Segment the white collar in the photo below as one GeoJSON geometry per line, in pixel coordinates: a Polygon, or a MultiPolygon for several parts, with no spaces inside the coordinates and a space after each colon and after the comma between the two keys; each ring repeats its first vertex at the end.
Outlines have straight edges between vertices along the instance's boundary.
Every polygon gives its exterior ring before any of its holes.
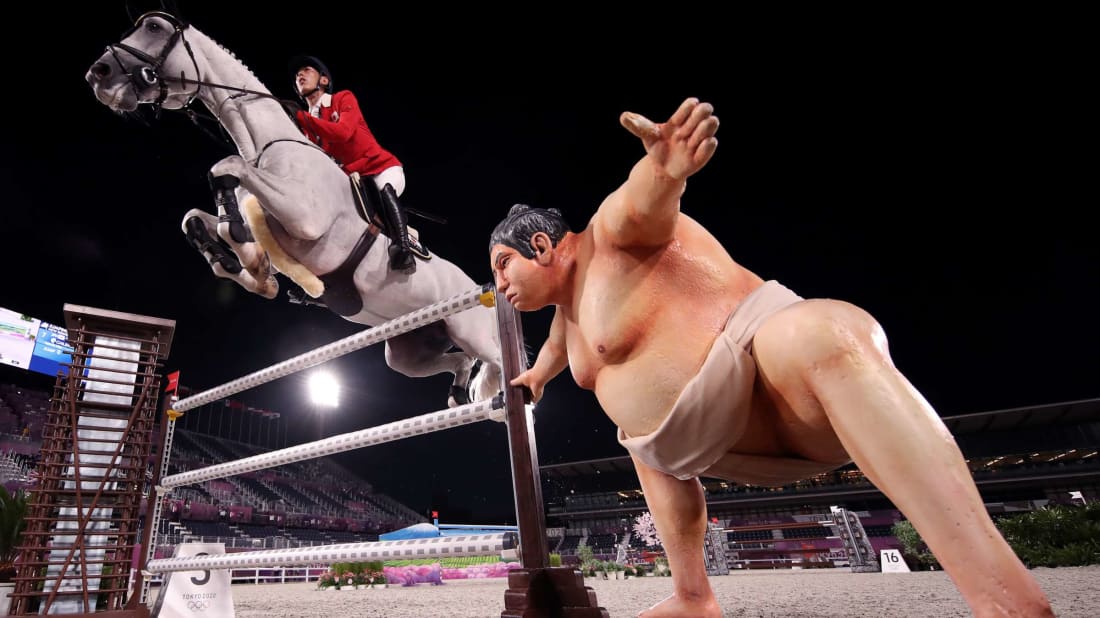
{"type": "Polygon", "coordinates": [[[317,104],[310,107],[309,113],[315,117],[320,117],[320,111],[321,107],[331,107],[332,95],[326,92],[317,100],[317,104]]]}

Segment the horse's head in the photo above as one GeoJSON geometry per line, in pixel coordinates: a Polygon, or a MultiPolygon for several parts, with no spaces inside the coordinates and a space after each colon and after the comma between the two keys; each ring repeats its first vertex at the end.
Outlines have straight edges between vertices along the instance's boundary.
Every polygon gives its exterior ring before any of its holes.
{"type": "Polygon", "coordinates": [[[156,11],[143,14],[117,44],[107,46],[106,51],[89,69],[86,78],[99,101],[116,111],[134,111],[139,104],[151,104],[169,109],[185,107],[198,90],[195,81],[199,79],[198,65],[193,52],[185,37],[189,26],[167,12],[156,11]]]}

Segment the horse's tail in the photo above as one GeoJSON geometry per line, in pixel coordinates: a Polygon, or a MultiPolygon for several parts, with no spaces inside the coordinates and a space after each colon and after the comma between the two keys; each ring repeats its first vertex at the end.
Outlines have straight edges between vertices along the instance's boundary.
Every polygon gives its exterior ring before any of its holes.
{"type": "Polygon", "coordinates": [[[537,353],[531,346],[526,339],[525,336],[522,342],[523,355],[521,367],[525,370],[532,366],[532,359],[537,357],[537,353]]]}

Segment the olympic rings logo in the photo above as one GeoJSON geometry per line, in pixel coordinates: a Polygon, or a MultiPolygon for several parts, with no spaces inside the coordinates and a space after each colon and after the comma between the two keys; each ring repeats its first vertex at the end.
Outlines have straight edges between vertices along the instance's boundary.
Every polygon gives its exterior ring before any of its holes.
{"type": "Polygon", "coordinates": [[[190,611],[196,611],[200,612],[204,611],[210,607],[210,603],[206,601],[198,600],[192,600],[187,602],[187,609],[190,611]]]}

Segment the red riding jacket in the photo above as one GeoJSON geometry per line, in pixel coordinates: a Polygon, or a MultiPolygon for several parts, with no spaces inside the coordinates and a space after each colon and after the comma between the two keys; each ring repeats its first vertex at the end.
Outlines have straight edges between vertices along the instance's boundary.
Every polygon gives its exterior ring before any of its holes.
{"type": "Polygon", "coordinates": [[[347,174],[357,172],[365,176],[375,175],[388,168],[402,165],[398,159],[378,143],[365,121],[356,98],[352,92],[345,90],[332,94],[332,107],[320,107],[320,118],[314,117],[304,110],[297,111],[296,117],[299,127],[306,136],[336,160],[347,174]]]}

